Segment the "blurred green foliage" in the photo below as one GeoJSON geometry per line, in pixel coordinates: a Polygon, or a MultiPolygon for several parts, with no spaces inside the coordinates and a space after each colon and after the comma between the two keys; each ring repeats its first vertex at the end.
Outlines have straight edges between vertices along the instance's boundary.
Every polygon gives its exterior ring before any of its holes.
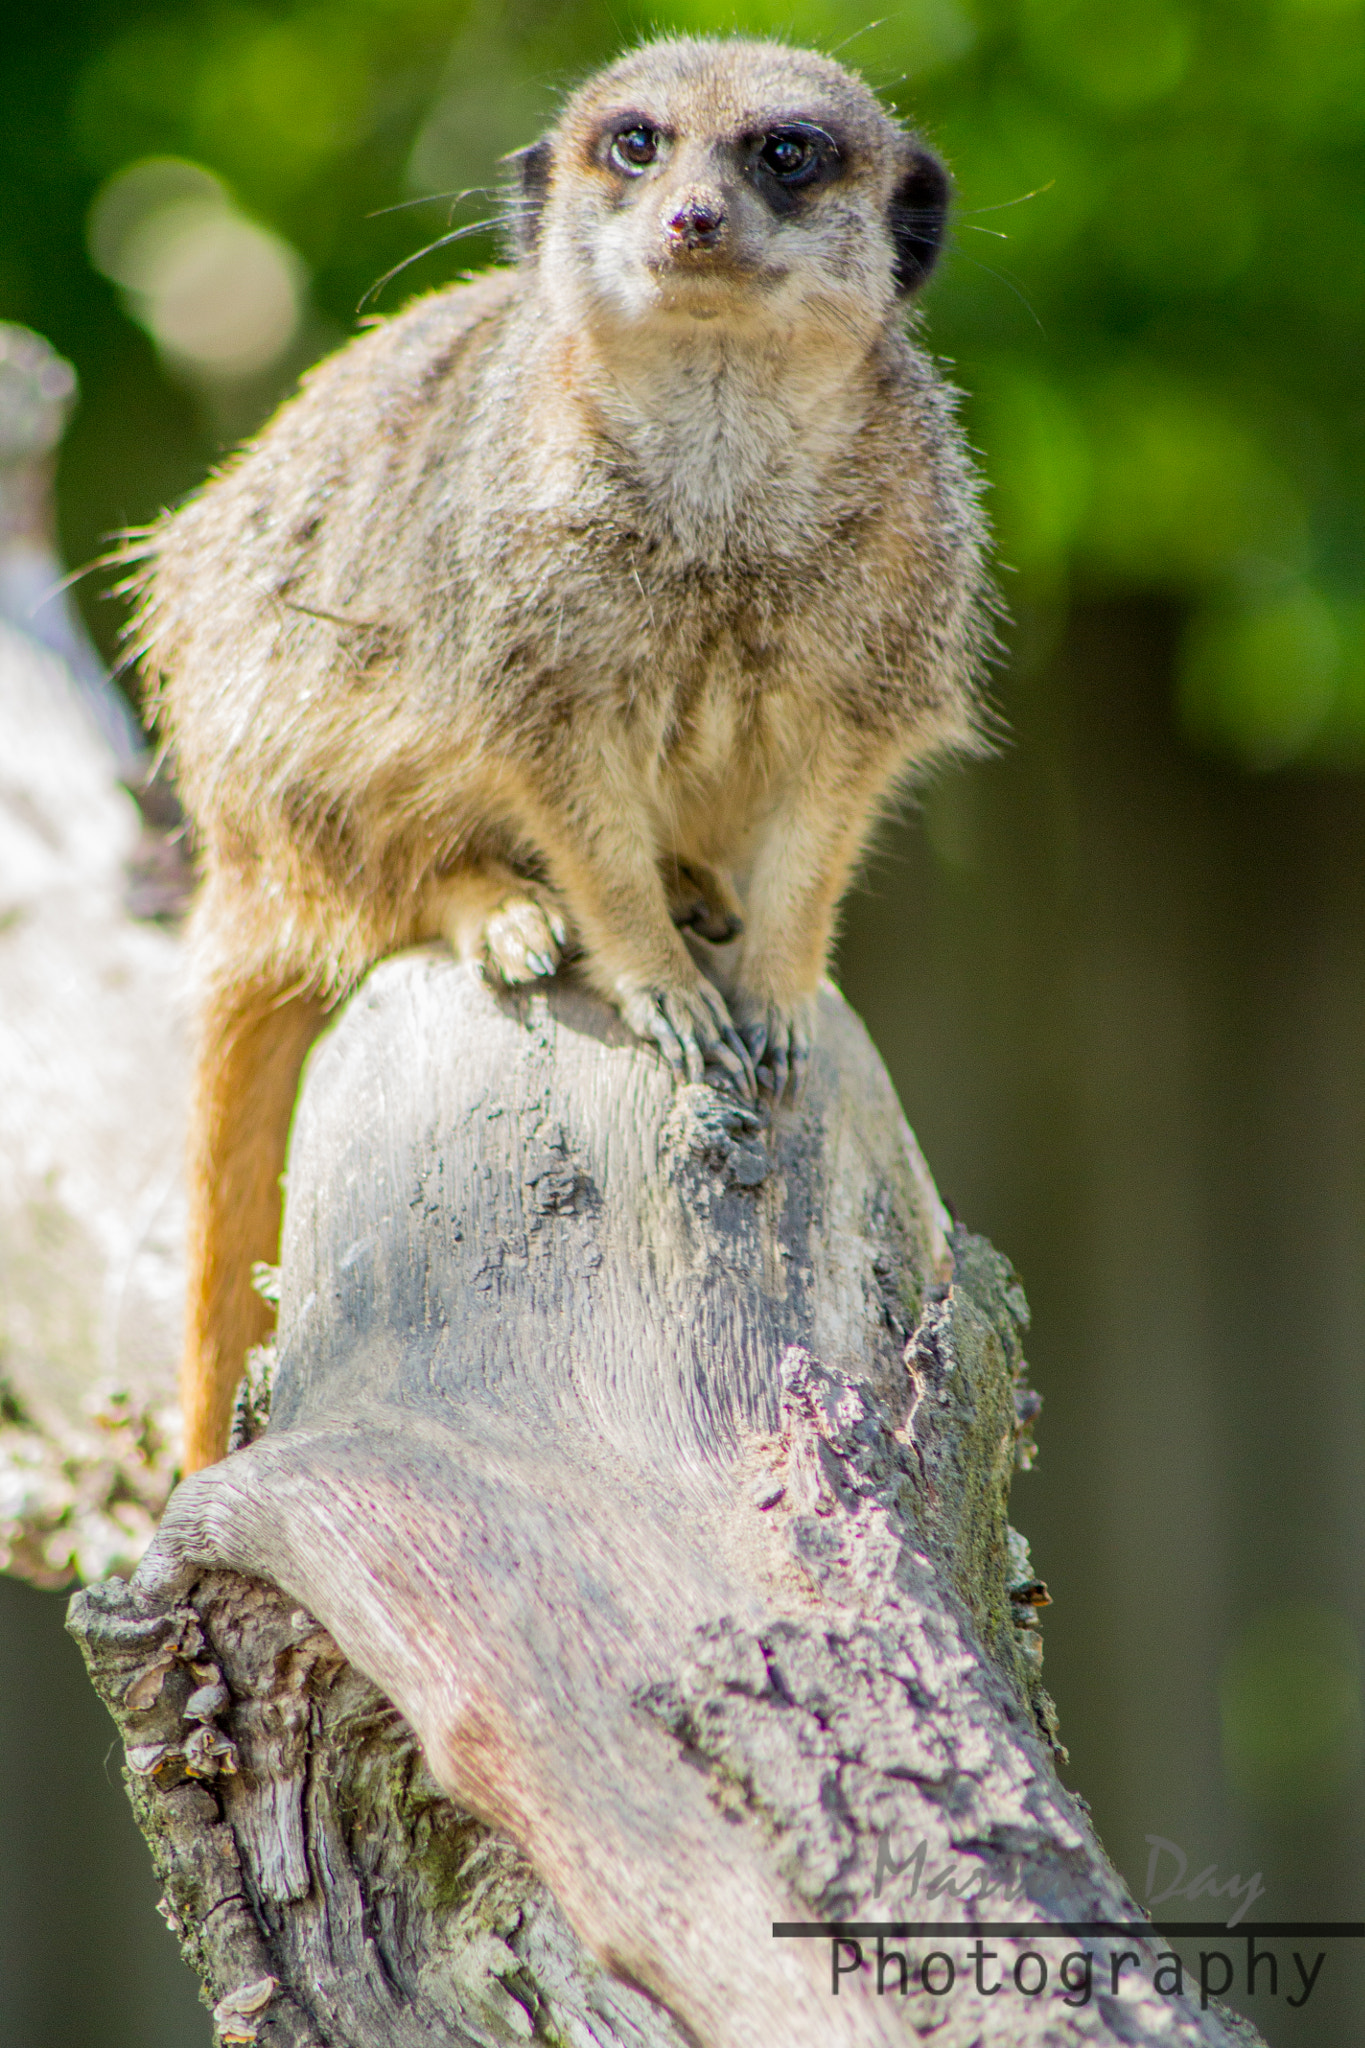
{"type": "Polygon", "coordinates": [[[1362,1718],[1360,1653],[1353,1630],[1343,1615],[1320,1605],[1286,1604],[1255,1615],[1224,1659],[1221,1694],[1224,1763],[1229,1782],[1238,1793],[1260,1804],[1301,1809],[1319,1807],[1339,1794],[1365,1754],[1365,1722],[1362,1718]]]}
{"type": "MultiPolygon", "coordinates": [[[[1365,0],[915,0],[874,24],[841,0],[732,8],[685,0],[658,14],[583,0],[473,0],[52,0],[9,28],[0,152],[0,314],[40,328],[77,363],[87,393],[64,474],[67,551],[77,560],[196,481],[218,445],[258,417],[274,388],[197,397],[180,387],[85,252],[90,203],[108,177],[146,156],[182,156],[219,174],[243,211],[293,244],[311,273],[310,315],[274,386],[347,331],[375,279],[448,228],[488,218],[487,190],[380,213],[405,201],[497,184],[497,158],[546,126],[564,87],[650,30],[773,33],[840,52],[944,150],[959,181],[954,243],[928,301],[928,337],[967,389],[970,426],[990,476],[1008,600],[1063,606],[1078,596],[1143,591],[1177,599],[1188,622],[1178,668],[1177,712],[1191,741],[1252,766],[1365,764],[1365,442],[1361,318],[1365,305],[1365,0]]],[[[381,292],[382,307],[494,258],[497,238],[487,230],[420,258],[381,292]]]]}

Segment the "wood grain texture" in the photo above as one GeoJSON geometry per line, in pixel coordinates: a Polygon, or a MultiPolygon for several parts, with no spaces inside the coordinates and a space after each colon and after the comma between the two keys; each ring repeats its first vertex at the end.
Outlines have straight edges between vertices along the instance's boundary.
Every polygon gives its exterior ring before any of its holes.
{"type": "MultiPolygon", "coordinates": [[[[916,1918],[1137,1919],[1140,1915],[1053,1769],[1022,1553],[1006,1527],[1006,1495],[1029,1402],[1018,1348],[1024,1301],[1005,1261],[949,1222],[862,1026],[828,990],[805,1095],[764,1131],[708,1088],[676,1089],[659,1060],[567,980],[513,999],[433,950],[381,965],[312,1055],[290,1150],[274,1407],[266,1434],[179,1489],[136,1579],[79,1597],[72,1621],[129,1745],[136,1803],[226,2039],[303,2044],[541,2041],[809,2048],[899,2040],[1212,2043],[1251,2038],[1217,2010],[1159,1996],[1148,1974],[1082,2007],[975,1991],[879,1997],[867,1972],[831,1995],[829,1943],[772,1939],[773,1921],[908,1915],[877,1857],[886,1840],[1010,1901],[915,1900],[916,1918]]],[[[1006,1973],[1024,1939],[992,1941],[1006,1973]]]]}

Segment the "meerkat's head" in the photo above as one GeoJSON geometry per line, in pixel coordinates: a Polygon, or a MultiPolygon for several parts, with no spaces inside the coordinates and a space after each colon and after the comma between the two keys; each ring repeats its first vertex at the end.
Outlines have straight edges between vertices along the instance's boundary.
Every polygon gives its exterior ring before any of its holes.
{"type": "Polygon", "coordinates": [[[518,236],[523,259],[538,266],[553,289],[628,327],[654,320],[752,322],[789,327],[805,315],[847,332],[880,324],[929,274],[941,243],[949,196],[949,178],[936,157],[895,122],[859,78],[824,56],[766,41],[668,39],[623,57],[573,95],[553,132],[519,155],[518,236]]]}

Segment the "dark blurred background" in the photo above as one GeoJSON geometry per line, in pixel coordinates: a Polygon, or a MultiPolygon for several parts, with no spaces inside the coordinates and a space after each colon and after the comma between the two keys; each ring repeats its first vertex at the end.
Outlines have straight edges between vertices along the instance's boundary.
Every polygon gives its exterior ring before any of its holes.
{"type": "MultiPolygon", "coordinates": [[[[1360,1549],[1365,1492],[1365,809],[1365,7],[1360,0],[915,0],[872,25],[849,4],[731,9],[377,0],[33,0],[7,14],[0,71],[0,316],[38,328],[76,365],[83,391],[58,478],[63,549],[74,566],[190,488],[314,357],[345,337],[377,278],[456,226],[476,231],[419,259],[368,301],[381,310],[493,259],[497,159],[547,124],[563,89],[647,29],[774,33],[841,53],[944,150],[959,182],[954,241],[925,301],[929,345],[951,362],[990,484],[1010,624],[995,758],[942,776],[885,840],[848,912],[838,972],[885,1054],[945,1195],[1019,1264],[1034,1307],[1033,1373],[1045,1399],[1037,1470],[1017,1483],[1014,1513],[1051,1588],[1046,1665],[1079,1788],[1127,1880],[1144,1896],[1151,1834],[1182,1845],[1191,1875],[1263,1873],[1254,1918],[1353,1918],[1365,1911],[1360,1549]]],[[[108,1755],[113,1735],[61,1633],[62,1597],[0,1581],[0,2045],[19,2048],[185,2048],[210,2030],[152,1905],[157,1891],[108,1755]]],[[[1361,2036],[1365,1954],[1337,1943],[1302,2011],[1262,1995],[1249,2008],[1271,2043],[1333,2048],[1361,2036]]],[[[99,572],[78,585],[89,628],[113,659],[121,607],[99,572]]],[[[1217,1915],[1217,1903],[1171,1900],[1163,1914],[1217,1915]]]]}

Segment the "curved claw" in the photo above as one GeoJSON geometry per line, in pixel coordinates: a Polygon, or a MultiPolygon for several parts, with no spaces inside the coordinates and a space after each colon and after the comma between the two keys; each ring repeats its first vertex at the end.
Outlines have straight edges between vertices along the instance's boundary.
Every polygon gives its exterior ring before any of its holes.
{"type": "Polygon", "coordinates": [[[636,1034],[657,1044],[671,1066],[693,1084],[707,1080],[707,1066],[719,1069],[722,1077],[745,1099],[753,1100],[756,1086],[749,1052],[736,1032],[723,1000],[710,984],[702,981],[695,988],[679,990],[644,989],[631,991],[618,999],[623,1019],[636,1034]]]}
{"type": "Polygon", "coordinates": [[[626,1021],[638,1036],[651,1039],[659,1048],[670,1065],[680,1074],[688,1071],[688,1062],[684,1045],[661,1006],[647,999],[637,1008],[626,1014],[626,1021]]]}
{"type": "Polygon", "coordinates": [[[776,1102],[796,1099],[803,1084],[810,1054],[810,1024],[805,1004],[789,1010],[774,1002],[743,1007],[741,1031],[753,1064],[759,1088],[776,1102]]]}
{"type": "Polygon", "coordinates": [[[746,1045],[736,1029],[724,1000],[710,984],[703,982],[701,989],[702,999],[710,1013],[713,1031],[704,1048],[706,1061],[719,1066],[742,1096],[752,1100],[757,1089],[753,1064],[746,1045]]]}

